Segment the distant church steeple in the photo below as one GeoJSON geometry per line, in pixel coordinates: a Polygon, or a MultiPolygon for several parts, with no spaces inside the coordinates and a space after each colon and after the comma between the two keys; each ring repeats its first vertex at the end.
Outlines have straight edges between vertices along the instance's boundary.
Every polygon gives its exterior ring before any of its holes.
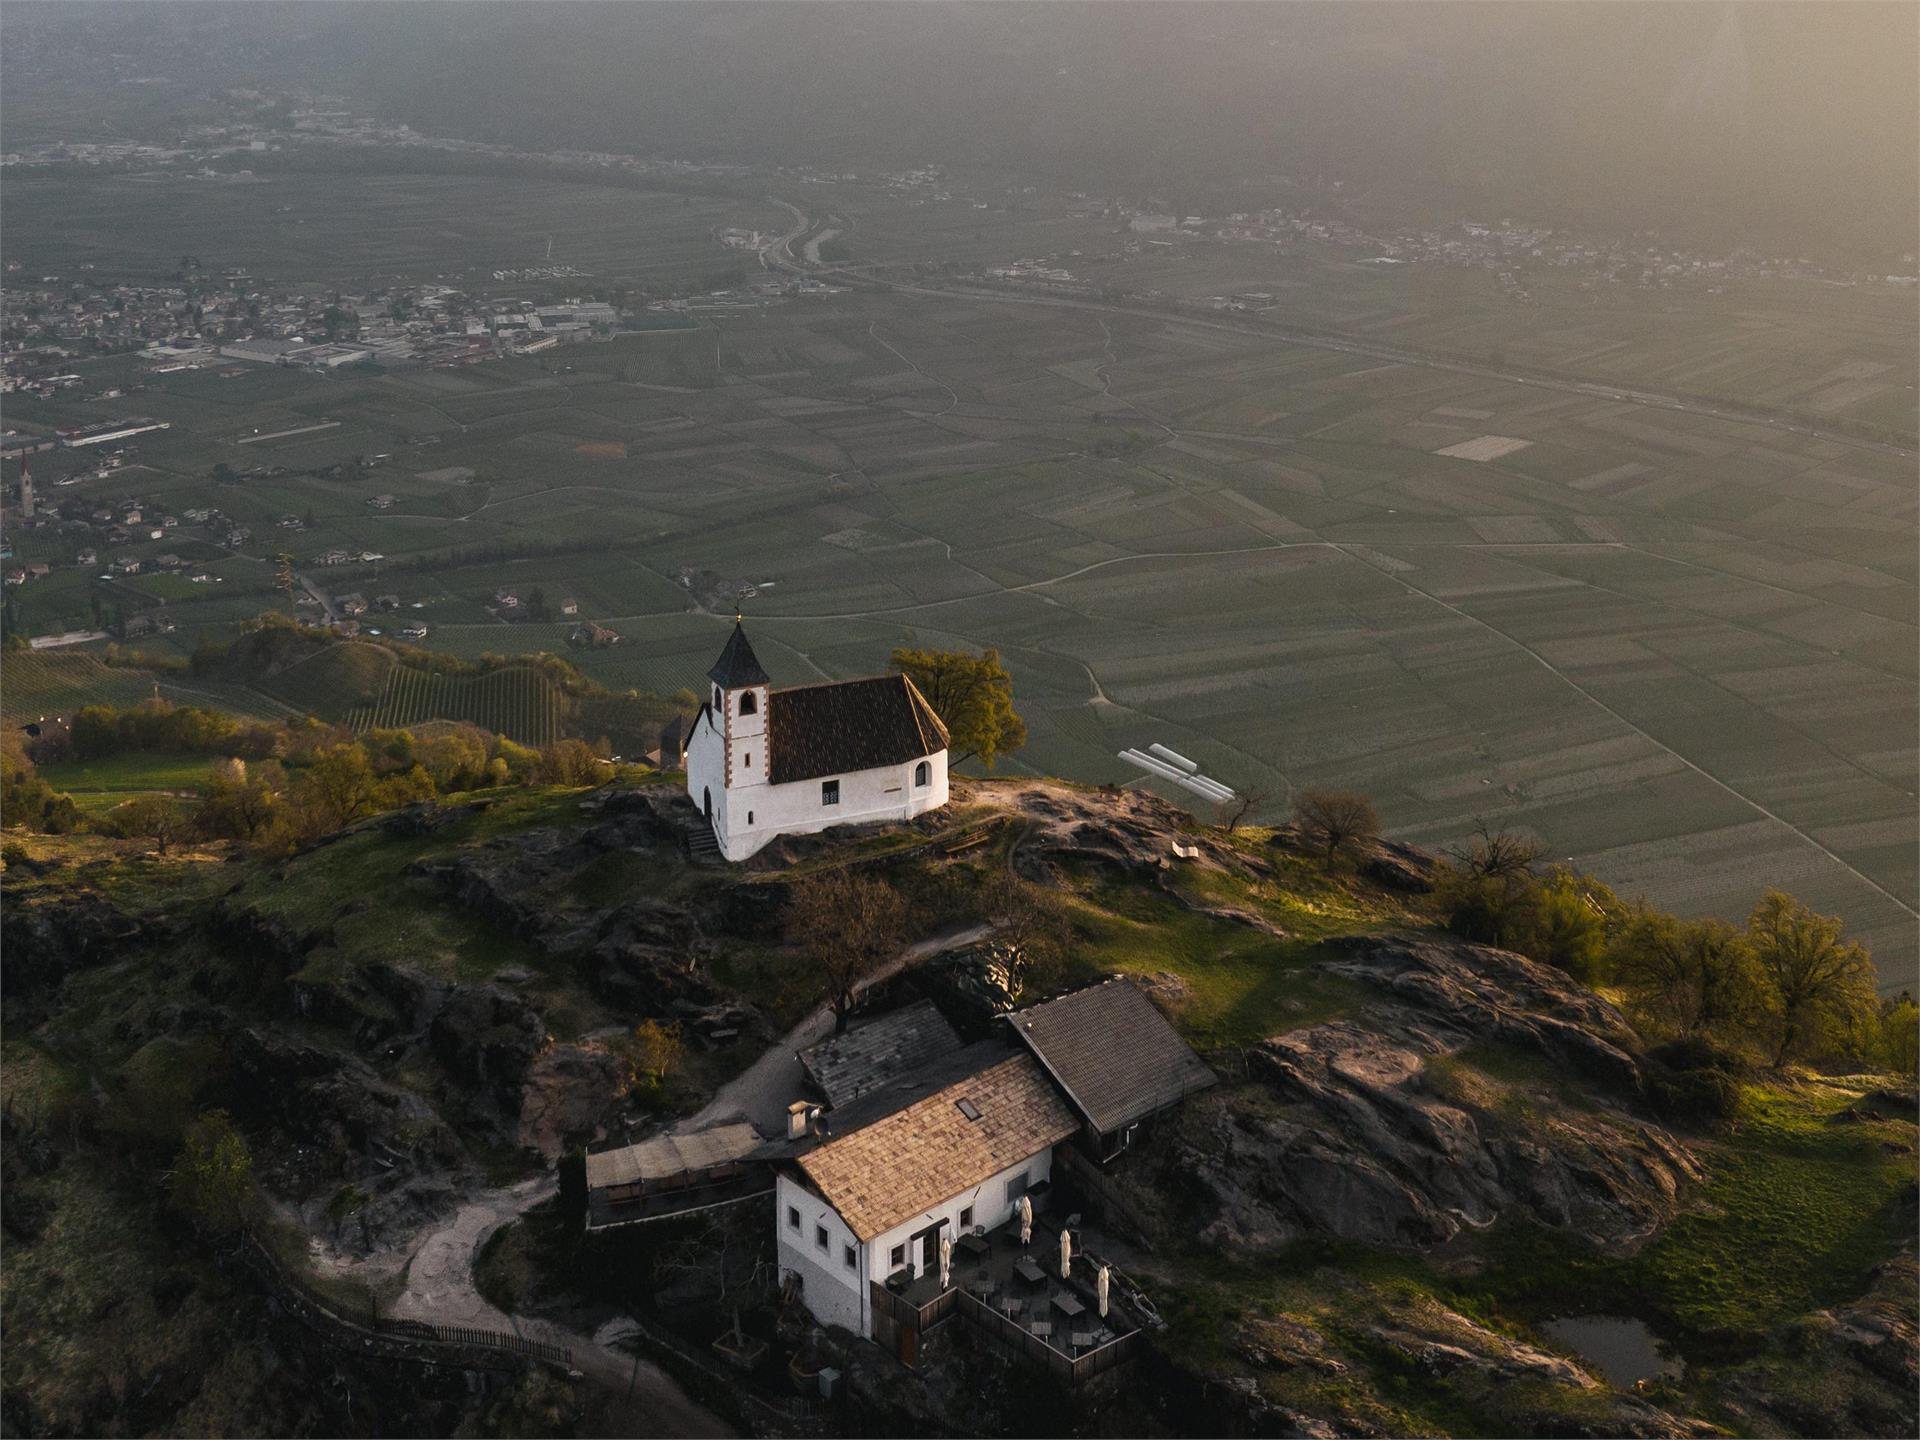
{"type": "Polygon", "coordinates": [[[21,514],[23,519],[32,519],[35,514],[35,499],[27,460],[23,455],[19,485],[21,514]]]}

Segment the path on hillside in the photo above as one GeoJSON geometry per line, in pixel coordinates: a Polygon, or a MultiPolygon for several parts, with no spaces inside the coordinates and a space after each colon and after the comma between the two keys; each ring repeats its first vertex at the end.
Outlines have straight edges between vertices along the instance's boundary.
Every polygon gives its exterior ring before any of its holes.
{"type": "MultiPolygon", "coordinates": [[[[804,1095],[805,1076],[797,1057],[798,1052],[822,1041],[833,1031],[832,1009],[823,1003],[802,1019],[741,1074],[721,1087],[704,1108],[672,1127],[682,1134],[727,1120],[745,1119],[769,1138],[785,1134],[787,1106],[804,1095]]],[[[909,946],[858,984],[856,995],[937,953],[974,943],[991,933],[990,925],[977,925],[943,933],[909,946]]]]}
{"type": "MultiPolygon", "coordinates": [[[[400,1294],[383,1309],[390,1318],[506,1332],[571,1349],[576,1370],[630,1398],[648,1417],[648,1434],[714,1436],[731,1433],[720,1419],[688,1398],[670,1375],[648,1361],[610,1348],[618,1320],[591,1336],[537,1316],[502,1311],[480,1294],[474,1280],[474,1261],[492,1235],[556,1195],[557,1177],[550,1173],[472,1195],[448,1216],[392,1248],[357,1261],[328,1253],[315,1242],[310,1260],[317,1270],[376,1286],[398,1280],[400,1294]]],[[[745,1118],[770,1137],[784,1133],[786,1106],[800,1095],[803,1078],[796,1053],[832,1032],[832,1009],[822,1004],[795,1025],[748,1069],[721,1088],[706,1106],[674,1128],[685,1132],[731,1118],[745,1118]]],[[[989,925],[950,930],[907,947],[860,984],[861,992],[940,952],[975,942],[992,931],[989,925]]]]}
{"type": "MultiPolygon", "coordinates": [[[[721,1419],[690,1399],[669,1375],[645,1359],[615,1350],[598,1338],[537,1317],[500,1311],[478,1292],[472,1274],[476,1257],[493,1233],[554,1196],[558,1183],[550,1173],[473,1195],[450,1215],[399,1246],[358,1261],[317,1251],[310,1258],[317,1270],[377,1285],[398,1275],[402,1291],[384,1310],[389,1318],[504,1332],[570,1349],[575,1370],[622,1396],[644,1420],[633,1434],[707,1437],[733,1433],[721,1419]]],[[[611,1339],[618,1322],[600,1331],[611,1339]]]]}

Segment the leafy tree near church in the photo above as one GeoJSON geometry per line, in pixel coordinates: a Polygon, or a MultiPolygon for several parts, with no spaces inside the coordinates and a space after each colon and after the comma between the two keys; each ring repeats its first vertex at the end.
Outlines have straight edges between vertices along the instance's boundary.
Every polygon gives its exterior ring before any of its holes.
{"type": "Polygon", "coordinates": [[[1013,706],[1012,680],[994,647],[978,653],[900,648],[891,653],[892,668],[909,676],[948,729],[952,764],[977,757],[990,769],[1000,756],[1019,748],[1026,740],[1025,723],[1013,706]]]}

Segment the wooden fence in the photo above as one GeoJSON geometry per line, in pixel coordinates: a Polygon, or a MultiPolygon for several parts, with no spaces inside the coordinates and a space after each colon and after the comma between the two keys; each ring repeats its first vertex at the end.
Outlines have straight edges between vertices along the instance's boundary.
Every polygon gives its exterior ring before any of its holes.
{"type": "Polygon", "coordinates": [[[359,1296],[326,1292],[290,1269],[265,1244],[249,1233],[243,1235],[239,1255],[302,1320],[317,1329],[332,1329],[353,1340],[372,1343],[392,1357],[432,1363],[458,1363],[447,1351],[457,1348],[505,1360],[516,1358],[549,1364],[571,1372],[573,1367],[572,1349],[507,1332],[380,1317],[370,1295],[359,1296]]]}
{"type": "Polygon", "coordinates": [[[1131,1359],[1145,1343],[1141,1332],[1133,1331],[1073,1357],[1035,1336],[1022,1325],[1005,1316],[969,1292],[958,1289],[961,1316],[1070,1387],[1077,1387],[1131,1359]]]}
{"type": "Polygon", "coordinates": [[[920,1306],[876,1283],[872,1287],[873,1306],[896,1353],[901,1353],[899,1331],[914,1332],[911,1351],[917,1354],[919,1337],[956,1314],[1008,1349],[1041,1368],[1065,1385],[1077,1387],[1133,1358],[1145,1343],[1142,1333],[1135,1330],[1076,1356],[1055,1348],[966,1289],[955,1287],[920,1306]]]}
{"type": "Polygon", "coordinates": [[[800,1395],[774,1400],[753,1390],[739,1373],[722,1368],[714,1362],[711,1352],[704,1353],[680,1336],[630,1316],[637,1336],[671,1362],[677,1378],[691,1391],[698,1392],[714,1408],[724,1411],[730,1403],[765,1421],[785,1428],[788,1433],[818,1434],[822,1425],[818,1402],[800,1395]]]}

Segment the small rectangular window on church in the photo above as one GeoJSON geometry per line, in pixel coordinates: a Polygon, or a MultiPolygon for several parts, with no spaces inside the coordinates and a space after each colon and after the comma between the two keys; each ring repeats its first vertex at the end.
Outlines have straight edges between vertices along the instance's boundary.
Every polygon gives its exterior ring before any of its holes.
{"type": "Polygon", "coordinates": [[[833,806],[838,804],[840,799],[840,786],[838,780],[822,782],[822,806],[833,806]]]}

